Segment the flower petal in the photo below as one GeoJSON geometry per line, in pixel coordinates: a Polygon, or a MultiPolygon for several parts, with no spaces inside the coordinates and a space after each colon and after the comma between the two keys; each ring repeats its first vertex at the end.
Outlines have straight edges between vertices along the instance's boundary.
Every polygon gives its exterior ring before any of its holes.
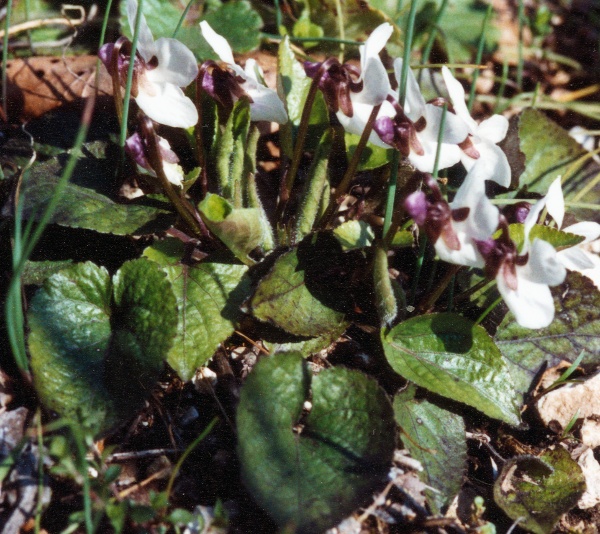
{"type": "Polygon", "coordinates": [[[280,124],[285,124],[288,119],[287,113],[281,100],[275,91],[261,84],[248,81],[242,84],[242,87],[253,101],[250,105],[251,116],[251,120],[256,121],[269,121],[276,122],[280,124]]]}
{"type": "Polygon", "coordinates": [[[383,23],[374,30],[364,44],[359,47],[361,58],[361,78],[363,82],[363,90],[356,94],[357,101],[373,105],[380,105],[386,98],[391,89],[388,74],[379,56],[379,54],[387,42],[393,31],[393,27],[388,23],[383,23]]]}
{"type": "Polygon", "coordinates": [[[448,68],[444,66],[442,69],[442,75],[455,111],[456,115],[465,122],[469,129],[469,133],[476,134],[478,126],[476,122],[471,116],[465,101],[465,92],[462,85],[452,74],[448,68]]]}
{"type": "Polygon", "coordinates": [[[155,43],[157,53],[158,65],[155,69],[147,70],[146,77],[151,81],[157,83],[161,82],[174,84],[179,87],[184,87],[190,84],[198,75],[198,68],[195,56],[188,47],[176,39],[168,38],[159,38],[155,43]]]}
{"type": "Polygon", "coordinates": [[[508,130],[509,122],[504,116],[496,114],[482,121],[477,128],[477,136],[478,136],[492,143],[497,144],[505,138],[508,130]]]}
{"type": "Polygon", "coordinates": [[[556,251],[552,245],[546,241],[537,238],[533,240],[529,254],[529,260],[524,266],[520,267],[519,275],[531,281],[552,286],[558,285],[564,281],[566,274],[565,268],[558,260],[556,251]]]}
{"type": "Polygon", "coordinates": [[[582,272],[595,266],[593,254],[578,247],[574,247],[557,252],[558,259],[563,266],[570,270],[575,271],[582,272]]]}
{"type": "Polygon", "coordinates": [[[561,228],[563,221],[565,210],[565,206],[563,194],[562,192],[561,177],[557,177],[550,186],[546,195],[546,206],[549,214],[556,222],[559,229],[561,228]]]}
{"type": "Polygon", "coordinates": [[[563,229],[563,231],[578,235],[585,237],[584,244],[597,239],[600,238],[600,224],[594,222],[588,221],[577,223],[563,229]]]}
{"type": "Polygon", "coordinates": [[[537,222],[539,216],[546,204],[546,198],[544,197],[536,202],[531,208],[524,222],[524,244],[522,252],[524,254],[529,247],[529,235],[533,227],[537,222]]]}
{"type": "MultiPolygon", "coordinates": [[[[346,116],[341,110],[335,114],[344,130],[351,134],[362,135],[374,106],[356,101],[353,93],[351,97],[353,108],[353,117],[346,116]]],[[[384,101],[376,118],[387,117],[395,117],[396,111],[388,101],[384,101]]],[[[392,147],[382,141],[375,131],[372,131],[369,138],[369,142],[379,147],[388,149],[392,147]]]]}
{"type": "Polygon", "coordinates": [[[461,161],[467,171],[470,171],[474,165],[482,164],[481,176],[485,176],[484,180],[491,180],[504,187],[509,187],[511,182],[511,170],[506,155],[502,149],[496,145],[482,138],[479,142],[473,144],[481,156],[477,159],[470,158],[464,151],[461,154],[461,161]]]}
{"type": "MultiPolygon", "coordinates": [[[[137,44],[137,50],[145,61],[148,62],[152,59],[152,57],[157,55],[154,39],[144,15],[141,15],[140,27],[139,28],[137,44]]],[[[127,0],[127,15],[130,28],[132,35],[135,33],[135,21],[138,8],[137,0],[127,0]]]]}
{"type": "Polygon", "coordinates": [[[215,32],[207,21],[201,21],[200,26],[202,34],[205,39],[222,61],[229,64],[233,64],[235,63],[232,50],[226,39],[215,32]]]}
{"type": "MultiPolygon", "coordinates": [[[[414,122],[426,115],[425,107],[426,103],[420,91],[420,89],[416,79],[410,67],[407,71],[407,79],[406,94],[404,108],[406,115],[414,122]]],[[[394,62],[394,68],[396,80],[400,85],[403,61],[401,58],[397,58],[394,62]]]]}
{"type": "MultiPolygon", "coordinates": [[[[496,277],[498,289],[510,310],[514,315],[518,324],[526,328],[537,329],[546,327],[551,323],[554,317],[554,302],[550,291],[547,285],[536,283],[520,277],[518,278],[517,289],[513,290],[509,288],[503,276],[500,275],[496,277]]],[[[520,268],[517,267],[517,274],[520,268]]]]}
{"type": "Polygon", "coordinates": [[[172,84],[166,84],[152,83],[152,93],[140,90],[136,98],[136,102],[142,111],[153,120],[157,122],[168,126],[186,128],[194,126],[198,121],[198,112],[193,102],[186,96],[180,88],[172,84]]]}

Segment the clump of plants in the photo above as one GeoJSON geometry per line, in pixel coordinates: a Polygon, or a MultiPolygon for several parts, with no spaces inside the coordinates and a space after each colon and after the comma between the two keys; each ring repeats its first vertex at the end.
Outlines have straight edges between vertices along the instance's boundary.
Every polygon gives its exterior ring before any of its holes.
{"type": "MultiPolygon", "coordinates": [[[[13,355],[45,408],[98,439],[109,436],[138,413],[167,366],[185,383],[209,364],[215,352],[236,343],[259,348],[259,356],[242,385],[234,423],[242,482],[252,497],[280,528],[295,532],[324,532],[354,512],[385,487],[399,439],[424,468],[418,475],[428,487],[426,505],[434,515],[446,510],[460,488],[467,455],[465,417],[523,429],[522,408],[534,376],[544,364],[575,359],[583,349],[597,364],[597,336],[586,337],[598,323],[599,292],[583,274],[593,265],[581,245],[600,237],[591,202],[580,202],[593,164],[586,150],[541,112],[528,107],[510,121],[500,113],[473,114],[474,94],[465,95],[460,65],[410,67],[416,1],[402,29],[388,16],[370,7],[366,37],[354,62],[328,54],[299,58],[293,36],[317,39],[308,6],[291,33],[277,42],[276,86],[268,86],[259,63],[250,57],[240,67],[225,36],[214,30],[224,23],[217,10],[251,10],[244,2],[225,3],[192,26],[179,24],[155,40],[151,27],[160,28],[158,13],[133,0],[122,4],[125,36],[102,46],[97,54],[111,80],[118,130],[100,140],[85,141],[89,121],[86,114],[75,149],[29,166],[16,180],[13,202],[13,277],[7,299],[7,324],[13,355]],[[126,262],[29,261],[46,224],[135,241],[137,247],[126,262]],[[343,339],[367,339],[366,363],[323,364],[343,339]],[[21,283],[39,285],[23,314],[21,283]],[[268,146],[275,163],[268,172],[263,164],[268,146]]],[[[560,448],[540,457],[516,456],[504,465],[493,489],[497,506],[531,532],[549,532],[561,515],[573,507],[586,487],[577,464],[560,448]],[[535,494],[512,480],[516,467],[536,482],[535,494]]],[[[95,516],[89,502],[81,522],[91,532],[106,512],[117,531],[132,509],[104,495],[105,508],[95,516]]],[[[168,491],[156,497],[155,509],[167,517],[172,479],[168,491]]],[[[173,528],[193,519],[177,508],[173,528]]]]}

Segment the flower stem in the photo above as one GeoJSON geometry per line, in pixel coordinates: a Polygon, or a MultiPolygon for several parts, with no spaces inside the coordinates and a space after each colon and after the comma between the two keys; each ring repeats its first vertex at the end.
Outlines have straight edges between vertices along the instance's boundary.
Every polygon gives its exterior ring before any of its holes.
{"type": "Polygon", "coordinates": [[[421,302],[417,308],[417,312],[420,314],[425,313],[431,309],[445,290],[449,283],[453,281],[456,274],[462,267],[461,265],[451,265],[437,287],[421,302]]]}
{"type": "Polygon", "coordinates": [[[381,108],[381,104],[374,107],[362,133],[357,146],[352,156],[347,169],[340,183],[335,191],[335,198],[332,198],[328,207],[322,218],[320,226],[325,227],[330,224],[337,211],[338,206],[343,200],[349,189],[350,184],[355,175],[363,151],[367,143],[372,130],[373,124],[381,108]]]}
{"type": "Polygon", "coordinates": [[[303,152],[311,114],[313,106],[319,86],[319,82],[325,71],[322,65],[318,70],[313,79],[305,102],[296,138],[292,160],[289,170],[284,177],[280,193],[279,203],[277,210],[276,219],[280,219],[283,215],[285,208],[290,197],[292,188],[298,171],[303,152]]]}
{"type": "Polygon", "coordinates": [[[483,312],[475,322],[475,325],[479,325],[493,310],[503,299],[501,295],[483,312]]]}
{"type": "Polygon", "coordinates": [[[210,234],[199,216],[197,216],[193,206],[176,191],[174,187],[169,181],[164,170],[157,139],[152,122],[149,118],[145,117],[141,123],[141,129],[143,133],[143,137],[147,144],[147,152],[146,156],[160,182],[161,187],[181,217],[185,222],[191,231],[198,237],[206,237],[210,234]]]}
{"type": "Polygon", "coordinates": [[[196,146],[196,156],[201,169],[200,174],[200,184],[202,193],[202,197],[205,197],[208,191],[207,160],[204,147],[203,128],[202,89],[202,83],[205,71],[200,68],[200,72],[196,79],[195,96],[195,103],[198,113],[198,121],[195,127],[194,131],[196,146]]]}
{"type": "MultiPolygon", "coordinates": [[[[487,9],[482,26],[475,63],[480,64],[482,59],[483,51],[485,44],[485,39],[488,23],[493,7],[490,2],[487,9]]],[[[468,103],[468,109],[470,113],[474,104],[476,83],[480,73],[480,69],[475,69],[473,75],[468,103]]]]}

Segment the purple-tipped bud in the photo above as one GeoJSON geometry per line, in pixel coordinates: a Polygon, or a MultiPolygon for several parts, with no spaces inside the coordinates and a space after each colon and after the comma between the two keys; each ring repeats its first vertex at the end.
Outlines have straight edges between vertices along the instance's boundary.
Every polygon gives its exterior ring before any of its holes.
{"type": "Polygon", "coordinates": [[[506,218],[509,224],[518,223],[524,223],[525,220],[531,209],[532,205],[527,202],[520,202],[513,205],[508,205],[501,211],[506,218]]]}
{"type": "Polygon", "coordinates": [[[111,74],[112,66],[112,56],[114,48],[114,43],[107,43],[100,48],[98,52],[98,56],[109,72],[111,74]]]}
{"type": "Polygon", "coordinates": [[[404,207],[414,220],[417,225],[421,226],[425,224],[428,211],[429,203],[425,194],[423,191],[415,191],[406,198],[404,202],[404,207]]]}
{"type": "Polygon", "coordinates": [[[484,258],[489,256],[496,247],[496,241],[491,237],[482,241],[477,240],[475,241],[478,249],[481,254],[484,258]]]}
{"type": "Polygon", "coordinates": [[[145,155],[145,149],[143,140],[140,135],[136,132],[127,139],[125,145],[125,149],[129,156],[139,165],[147,170],[151,170],[151,167],[148,162],[145,155]]]}
{"type": "Polygon", "coordinates": [[[373,129],[378,135],[383,142],[392,146],[394,145],[395,137],[395,125],[390,117],[384,116],[376,119],[373,125],[373,129]]]}
{"type": "Polygon", "coordinates": [[[322,64],[323,63],[317,62],[315,62],[305,61],[303,65],[306,75],[311,78],[314,78],[322,64]]]}

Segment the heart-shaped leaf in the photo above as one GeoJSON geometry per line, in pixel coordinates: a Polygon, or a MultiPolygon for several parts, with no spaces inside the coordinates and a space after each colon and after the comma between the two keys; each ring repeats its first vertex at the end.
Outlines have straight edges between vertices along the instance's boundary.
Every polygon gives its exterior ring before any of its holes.
{"type": "Polygon", "coordinates": [[[35,387],[45,405],[64,416],[91,424],[96,432],[101,432],[132,413],[138,407],[157,377],[172,343],[176,326],[176,303],[171,287],[165,276],[155,264],[143,259],[126,262],[111,280],[106,270],[91,263],[77,264],[49,277],[33,299],[28,315],[30,334],[28,339],[35,387]]]}
{"type": "Polygon", "coordinates": [[[427,491],[426,493],[433,511],[438,514],[443,507],[447,506],[458,492],[461,486],[467,458],[467,450],[465,436],[465,425],[462,417],[425,400],[415,398],[416,389],[413,385],[395,396],[393,405],[396,421],[401,429],[402,434],[407,436],[403,441],[404,446],[408,449],[412,457],[419,461],[424,469],[418,473],[420,479],[436,491],[427,491]]]}
{"type": "Polygon", "coordinates": [[[505,463],[501,473],[494,485],[494,500],[513,520],[520,519],[519,526],[536,534],[549,534],[561,515],[567,512],[576,504],[587,486],[580,467],[570,456],[569,452],[558,445],[554,450],[548,450],[539,457],[529,456],[518,456],[505,463]]]}
{"type": "Polygon", "coordinates": [[[397,325],[386,334],[382,333],[383,346],[387,359],[396,372],[420,386],[443,396],[469,405],[492,417],[517,426],[520,420],[516,394],[508,368],[499,350],[485,330],[463,317],[453,313],[442,313],[415,317],[397,325]]]}
{"type": "Polygon", "coordinates": [[[516,323],[512,314],[508,314],[498,328],[495,338],[497,346],[507,361],[517,391],[522,395],[527,392],[534,377],[545,362],[553,366],[563,360],[574,361],[582,351],[585,351],[584,363],[591,364],[600,362],[600,293],[589,279],[576,272],[569,272],[564,283],[552,289],[556,312],[554,320],[547,328],[532,330],[521,327],[516,323]]]}
{"type": "Polygon", "coordinates": [[[326,252],[318,245],[305,241],[297,248],[283,254],[275,262],[269,273],[260,280],[249,303],[251,313],[259,320],[270,323],[295,336],[316,337],[326,335],[330,332],[337,331],[346,323],[344,309],[344,299],[337,290],[341,280],[338,274],[340,267],[335,249],[326,252]],[[337,277],[337,285],[333,279],[337,277]]]}
{"type": "Polygon", "coordinates": [[[262,359],[252,371],[242,389],[237,415],[238,449],[244,482],[258,503],[265,508],[280,526],[290,528],[299,533],[323,532],[369,500],[374,490],[383,483],[390,466],[395,444],[395,428],[392,408],[385,394],[375,381],[355,371],[342,368],[328,369],[313,377],[301,355],[285,353],[262,359]],[[306,411],[306,401],[310,401],[310,411],[306,411]]]}
{"type": "Polygon", "coordinates": [[[177,301],[178,310],[177,335],[168,356],[168,362],[184,381],[192,378],[196,370],[212,357],[218,346],[234,332],[235,326],[241,314],[239,307],[249,294],[249,280],[245,275],[248,267],[224,259],[220,261],[217,257],[192,265],[187,265],[182,262],[183,246],[178,240],[169,239],[157,243],[143,252],[146,257],[160,265],[172,285],[177,301]]]}

